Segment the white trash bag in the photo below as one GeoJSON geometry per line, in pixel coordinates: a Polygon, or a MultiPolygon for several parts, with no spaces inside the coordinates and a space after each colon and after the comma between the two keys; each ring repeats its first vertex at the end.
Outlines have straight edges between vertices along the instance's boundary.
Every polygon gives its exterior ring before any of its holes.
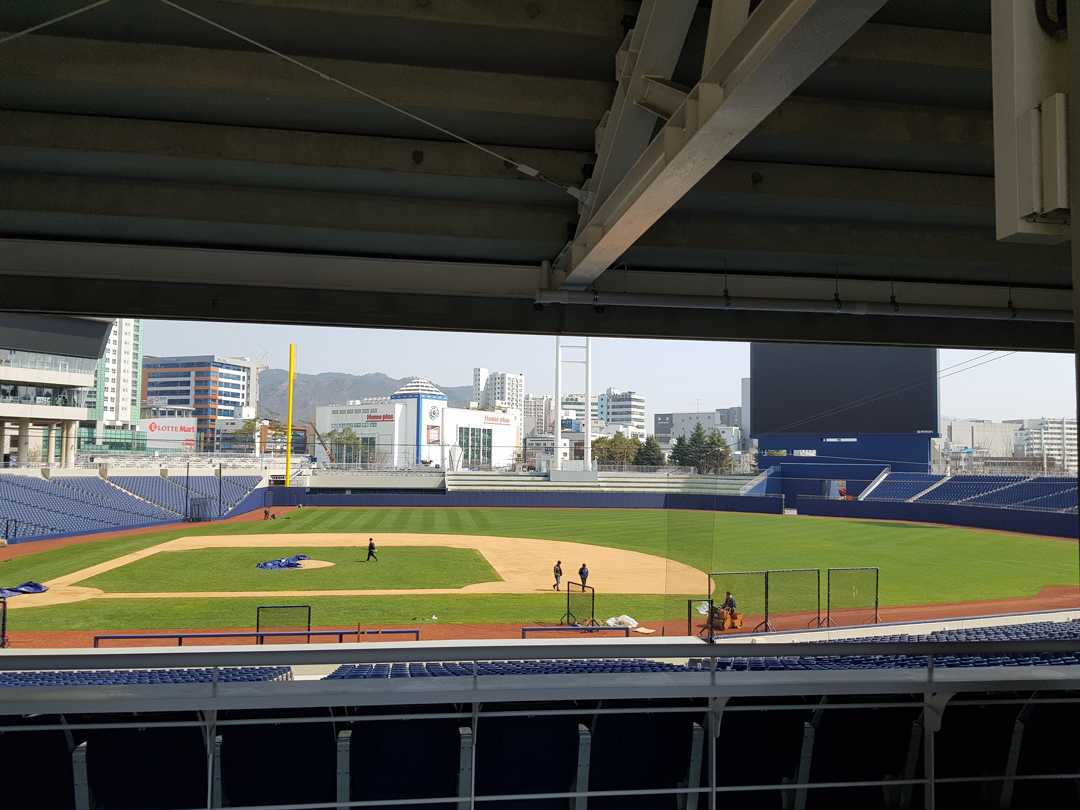
{"type": "Polygon", "coordinates": [[[638,627],[639,623],[629,615],[623,614],[623,615],[608,618],[605,623],[607,627],[626,627],[632,629],[638,627]]]}

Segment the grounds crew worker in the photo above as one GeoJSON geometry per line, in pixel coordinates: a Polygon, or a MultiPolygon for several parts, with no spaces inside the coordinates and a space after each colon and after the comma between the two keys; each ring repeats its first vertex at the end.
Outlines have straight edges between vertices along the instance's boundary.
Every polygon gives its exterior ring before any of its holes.
{"type": "Polygon", "coordinates": [[[584,586],[587,584],[587,580],[589,575],[589,570],[586,564],[583,563],[578,572],[579,577],[581,585],[584,586]]]}
{"type": "Polygon", "coordinates": [[[559,591],[560,581],[563,575],[561,564],[561,560],[558,560],[553,568],[554,579],[553,590],[559,591]]]}
{"type": "Polygon", "coordinates": [[[373,537],[370,536],[368,546],[368,553],[366,561],[370,561],[373,559],[377,562],[376,549],[376,545],[373,537]]]}

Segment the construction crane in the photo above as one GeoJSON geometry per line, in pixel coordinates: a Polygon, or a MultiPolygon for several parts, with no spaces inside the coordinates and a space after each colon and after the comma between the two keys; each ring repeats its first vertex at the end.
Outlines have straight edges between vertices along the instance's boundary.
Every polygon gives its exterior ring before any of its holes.
{"type": "Polygon", "coordinates": [[[331,464],[335,464],[336,462],[335,458],[328,444],[312,422],[306,422],[305,424],[313,431],[319,443],[327,454],[328,459],[331,464]]]}

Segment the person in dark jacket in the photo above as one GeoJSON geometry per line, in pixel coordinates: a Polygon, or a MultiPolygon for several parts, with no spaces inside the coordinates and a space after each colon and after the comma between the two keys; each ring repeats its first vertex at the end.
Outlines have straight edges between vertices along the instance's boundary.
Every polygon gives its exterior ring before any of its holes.
{"type": "Polygon", "coordinates": [[[589,576],[589,570],[587,564],[583,563],[580,568],[578,572],[580,582],[582,586],[587,585],[587,580],[589,576]]]}
{"type": "Polygon", "coordinates": [[[561,565],[561,560],[556,562],[553,568],[554,581],[553,590],[559,591],[560,582],[563,575],[563,571],[561,565]]]}
{"type": "Polygon", "coordinates": [[[366,561],[370,561],[373,560],[378,561],[376,554],[376,545],[373,537],[370,537],[368,545],[368,552],[367,556],[366,561]]]}

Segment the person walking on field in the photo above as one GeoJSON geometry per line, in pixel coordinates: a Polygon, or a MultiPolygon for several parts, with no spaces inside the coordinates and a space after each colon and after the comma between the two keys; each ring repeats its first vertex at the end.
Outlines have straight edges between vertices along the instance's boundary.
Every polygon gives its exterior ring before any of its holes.
{"type": "Polygon", "coordinates": [[[376,554],[376,545],[373,537],[370,537],[368,545],[368,552],[367,556],[366,561],[370,561],[373,560],[378,561],[376,554]]]}
{"type": "Polygon", "coordinates": [[[589,570],[586,564],[584,562],[580,568],[578,572],[579,577],[581,585],[584,586],[587,584],[587,580],[589,576],[589,570]]]}
{"type": "Polygon", "coordinates": [[[559,591],[560,581],[563,575],[561,564],[561,560],[558,560],[553,568],[554,579],[553,590],[559,591]]]}

